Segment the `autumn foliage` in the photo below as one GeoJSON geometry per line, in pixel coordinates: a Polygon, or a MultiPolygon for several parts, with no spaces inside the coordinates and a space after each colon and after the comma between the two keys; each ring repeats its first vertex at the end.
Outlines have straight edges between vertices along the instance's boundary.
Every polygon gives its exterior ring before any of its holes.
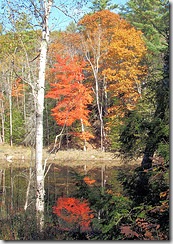
{"type": "MultiPolygon", "coordinates": [[[[58,125],[63,126],[71,126],[82,119],[83,125],[90,126],[89,120],[92,123],[92,130],[97,135],[104,140],[103,144],[107,141],[108,137],[112,133],[111,129],[116,125],[122,124],[122,119],[130,110],[134,110],[141,96],[141,85],[147,74],[147,69],[144,64],[143,60],[146,54],[146,47],[143,39],[142,32],[136,29],[118,14],[112,12],[108,10],[103,10],[83,16],[78,23],[79,31],[74,33],[66,32],[59,35],[56,41],[53,42],[50,48],[50,54],[53,55],[53,61],[55,61],[55,50],[57,50],[56,62],[53,69],[50,70],[51,82],[51,88],[46,97],[57,99],[57,103],[56,107],[52,109],[52,115],[55,119],[58,125]],[[88,104],[92,110],[92,118],[88,108],[88,104]]],[[[91,133],[75,130],[73,135],[85,141],[91,139],[91,133]]]]}
{"type": "Polygon", "coordinates": [[[95,183],[97,181],[93,179],[91,179],[87,176],[85,176],[83,180],[84,180],[84,181],[87,185],[91,185],[95,183]]]}
{"type": "MultiPolygon", "coordinates": [[[[90,126],[89,119],[89,113],[88,106],[92,101],[93,99],[91,95],[92,92],[90,88],[83,84],[84,78],[83,70],[85,66],[85,62],[80,62],[76,57],[70,58],[69,56],[62,58],[57,55],[57,61],[54,66],[51,70],[54,76],[54,83],[50,84],[51,88],[49,92],[47,93],[46,97],[48,98],[57,99],[57,104],[52,110],[52,115],[56,121],[58,125],[62,126],[67,125],[65,126],[70,126],[77,121],[82,122],[85,126],[90,126]]],[[[87,132],[80,133],[76,132],[73,134],[83,139],[88,139],[92,137],[91,133],[87,132]]]]}
{"type": "Polygon", "coordinates": [[[53,213],[54,213],[59,217],[72,226],[71,228],[76,228],[84,231],[89,229],[89,228],[91,221],[91,220],[94,216],[91,210],[87,201],[85,200],[81,201],[78,199],[74,198],[60,197],[57,201],[56,206],[53,206],[53,213]]]}
{"type": "Polygon", "coordinates": [[[116,101],[114,104],[110,104],[108,109],[109,117],[113,118],[119,116],[123,116],[125,110],[133,110],[140,96],[140,87],[141,81],[146,74],[146,68],[143,64],[142,61],[146,53],[146,48],[142,36],[142,32],[136,29],[118,15],[108,10],[103,10],[90,15],[84,16],[79,23],[83,28],[82,31],[85,50],[92,63],[96,59],[99,64],[99,74],[98,78],[100,83],[103,82],[107,85],[106,90],[111,98],[116,101]]]}
{"type": "Polygon", "coordinates": [[[24,86],[21,79],[19,78],[17,79],[16,79],[12,85],[12,96],[14,97],[18,97],[25,96],[23,94],[24,90],[24,86]]]}

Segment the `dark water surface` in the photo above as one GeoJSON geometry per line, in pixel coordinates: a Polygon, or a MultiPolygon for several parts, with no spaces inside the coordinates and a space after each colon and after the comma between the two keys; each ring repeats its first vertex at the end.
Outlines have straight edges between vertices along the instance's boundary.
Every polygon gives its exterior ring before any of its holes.
{"type": "MultiPolygon", "coordinates": [[[[82,162],[81,166],[72,167],[68,166],[61,166],[57,164],[52,164],[45,178],[45,200],[47,211],[50,211],[50,208],[56,201],[60,196],[70,197],[74,195],[81,177],[87,175],[90,179],[95,180],[95,185],[107,189],[113,189],[114,192],[120,192],[122,187],[120,183],[116,180],[118,175],[125,166],[113,167],[108,167],[103,161],[101,166],[89,168],[82,162]]],[[[0,170],[0,219],[8,217],[9,214],[19,212],[23,210],[26,203],[28,185],[30,180],[28,201],[27,204],[28,208],[34,206],[34,196],[35,192],[34,177],[34,169],[27,167],[28,168],[21,167],[22,162],[16,162],[16,167],[11,167],[9,162],[6,168],[0,170]]]]}

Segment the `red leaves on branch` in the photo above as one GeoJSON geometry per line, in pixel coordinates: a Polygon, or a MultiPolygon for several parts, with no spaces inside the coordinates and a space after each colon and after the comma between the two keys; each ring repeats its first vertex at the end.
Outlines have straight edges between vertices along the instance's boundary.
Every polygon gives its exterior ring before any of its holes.
{"type": "Polygon", "coordinates": [[[78,228],[80,227],[81,230],[86,230],[89,228],[91,220],[94,216],[91,210],[87,201],[86,200],[82,201],[78,200],[80,199],[73,198],[60,197],[57,201],[56,206],[53,206],[53,213],[54,213],[59,217],[68,223],[72,224],[74,228],[75,227],[78,228]]]}
{"type": "Polygon", "coordinates": [[[97,181],[95,180],[93,180],[88,177],[89,176],[85,176],[84,179],[83,179],[86,184],[91,185],[97,181]]]}
{"type": "Polygon", "coordinates": [[[93,136],[90,132],[87,131],[85,131],[81,133],[79,132],[71,132],[70,134],[81,139],[82,140],[84,140],[89,141],[89,140],[94,138],[94,134],[93,136]]]}
{"type": "Polygon", "coordinates": [[[50,84],[52,89],[47,93],[46,97],[56,99],[57,101],[56,107],[52,109],[52,115],[55,119],[58,125],[62,126],[65,124],[70,127],[74,122],[78,120],[82,120],[85,125],[90,125],[88,120],[88,116],[90,111],[87,109],[87,105],[91,103],[93,99],[91,95],[91,89],[83,85],[84,76],[83,74],[83,70],[85,63],[83,62],[79,62],[77,58],[73,58],[67,57],[62,59],[60,56],[57,56],[57,62],[52,70],[55,74],[55,82],[50,84]]]}

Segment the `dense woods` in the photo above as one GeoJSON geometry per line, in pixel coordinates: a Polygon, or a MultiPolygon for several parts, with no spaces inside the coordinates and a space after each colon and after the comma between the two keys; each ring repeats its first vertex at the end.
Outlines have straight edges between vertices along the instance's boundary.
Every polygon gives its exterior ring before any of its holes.
{"type": "MultiPolygon", "coordinates": [[[[34,168],[31,169],[36,187],[35,195],[36,225],[33,236],[30,232],[24,237],[18,233],[18,238],[60,240],[169,240],[169,234],[169,7],[169,0],[129,0],[124,6],[119,6],[108,0],[92,0],[89,12],[84,14],[71,22],[64,30],[59,29],[51,30],[50,15],[57,8],[68,16],[72,17],[69,9],[57,1],[16,1],[12,3],[5,0],[2,3],[2,14],[0,28],[0,145],[5,144],[28,147],[35,149],[34,168]],[[95,181],[87,176],[73,172],[76,192],[69,196],[61,196],[48,207],[52,222],[46,225],[44,212],[47,205],[44,181],[49,169],[48,160],[43,161],[42,154],[43,147],[50,153],[55,153],[61,150],[75,149],[87,151],[92,148],[102,152],[112,152],[121,157],[125,162],[129,162],[133,159],[141,158],[141,166],[128,170],[124,167],[119,172],[116,181],[111,183],[111,187],[98,186],[95,181]],[[116,184],[122,189],[115,189],[116,184]]],[[[28,218],[27,208],[20,219],[28,218]]],[[[5,236],[2,228],[0,235],[4,238],[14,238],[5,236]]],[[[85,1],[79,6],[82,10],[85,1]]],[[[6,223],[1,220],[1,227],[6,223]]],[[[75,1],[72,5],[79,7],[75,1]]],[[[11,220],[16,216],[11,216],[11,220]]]]}

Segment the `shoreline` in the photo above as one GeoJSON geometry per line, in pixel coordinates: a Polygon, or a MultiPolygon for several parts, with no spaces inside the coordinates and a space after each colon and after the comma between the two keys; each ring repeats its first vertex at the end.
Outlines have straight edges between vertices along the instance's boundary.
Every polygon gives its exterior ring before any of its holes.
{"type": "MultiPolygon", "coordinates": [[[[137,166],[141,164],[141,158],[139,158],[127,161],[123,160],[122,158],[111,152],[103,152],[98,149],[89,149],[86,151],[78,150],[76,149],[60,150],[56,153],[51,153],[53,154],[48,153],[47,148],[43,148],[43,164],[46,160],[48,164],[64,165],[75,167],[75,166],[86,165],[94,167],[105,165],[108,167],[116,166],[137,165],[137,166]]],[[[0,167],[4,167],[6,164],[6,167],[21,165],[20,167],[29,167],[31,164],[34,165],[35,157],[35,152],[34,148],[32,148],[21,146],[11,146],[7,144],[0,144],[0,167]]]]}

